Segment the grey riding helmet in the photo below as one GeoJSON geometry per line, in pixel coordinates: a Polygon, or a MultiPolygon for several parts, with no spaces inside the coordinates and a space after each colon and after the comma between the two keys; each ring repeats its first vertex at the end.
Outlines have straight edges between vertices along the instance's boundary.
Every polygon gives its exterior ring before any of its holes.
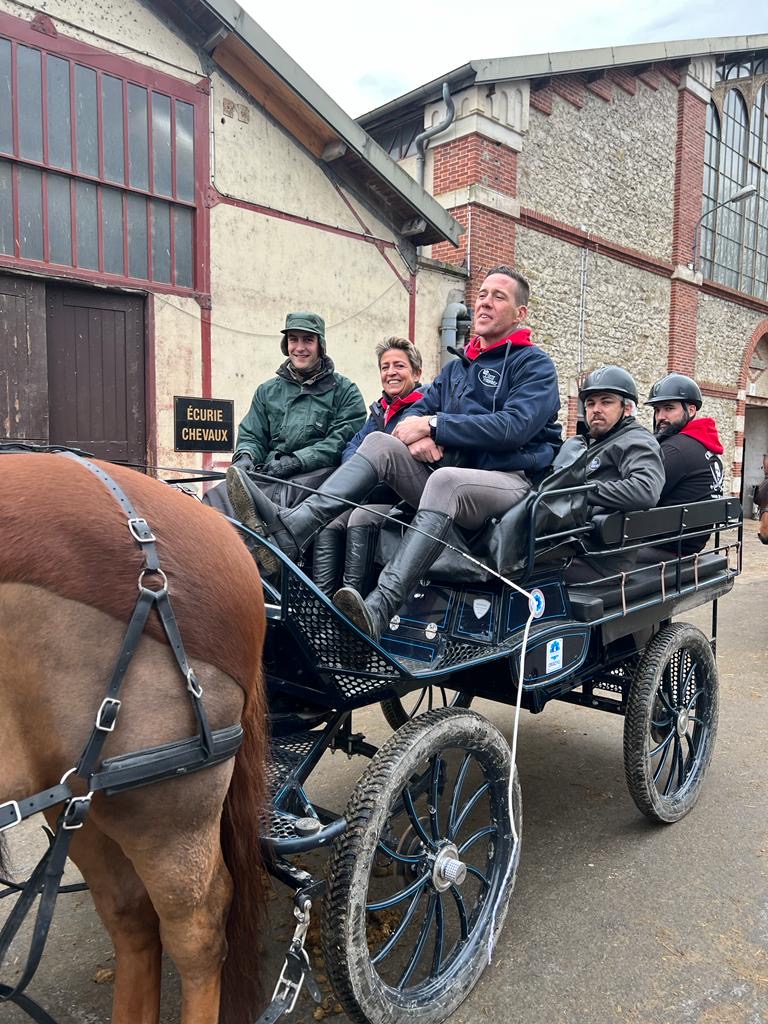
{"type": "Polygon", "coordinates": [[[703,402],[701,390],[693,379],[685,375],[677,373],[670,373],[654,383],[650,390],[648,400],[643,404],[653,406],[661,403],[679,401],[685,405],[692,404],[699,410],[703,402]]]}
{"type": "Polygon", "coordinates": [[[587,376],[579,390],[579,398],[583,404],[586,397],[592,394],[603,393],[607,392],[616,394],[637,404],[638,400],[637,386],[631,374],[621,367],[612,364],[608,364],[593,371],[587,376]]]}

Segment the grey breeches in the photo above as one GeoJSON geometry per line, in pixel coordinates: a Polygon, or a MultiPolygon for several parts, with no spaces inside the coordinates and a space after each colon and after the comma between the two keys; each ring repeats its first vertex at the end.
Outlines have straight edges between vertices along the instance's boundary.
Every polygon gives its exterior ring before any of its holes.
{"type": "Polygon", "coordinates": [[[522,471],[497,471],[442,467],[433,470],[427,464],[415,460],[410,454],[406,445],[390,435],[382,433],[372,433],[365,438],[358,452],[370,462],[379,473],[379,478],[393,488],[401,498],[416,508],[445,513],[463,528],[478,529],[489,517],[502,515],[523,498],[530,489],[530,483],[522,471]]]}

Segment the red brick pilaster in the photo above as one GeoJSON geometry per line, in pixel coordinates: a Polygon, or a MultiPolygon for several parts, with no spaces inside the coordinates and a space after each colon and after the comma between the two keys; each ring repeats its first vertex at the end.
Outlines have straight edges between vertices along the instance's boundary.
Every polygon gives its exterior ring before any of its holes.
{"type": "MultiPolygon", "coordinates": [[[[435,147],[433,151],[433,193],[436,197],[475,185],[513,198],[517,193],[517,152],[509,147],[475,133],[435,147]]],[[[471,270],[465,300],[472,306],[479,285],[489,268],[498,263],[513,263],[515,248],[515,220],[506,213],[491,209],[476,201],[449,209],[451,213],[466,229],[456,250],[447,243],[435,244],[432,249],[433,258],[457,265],[467,264],[471,270]]]]}
{"type": "MultiPolygon", "coordinates": [[[[683,88],[678,95],[677,134],[673,218],[672,263],[677,266],[685,266],[690,262],[696,224],[701,212],[706,114],[706,104],[702,99],[683,88]]],[[[672,282],[670,308],[668,369],[690,374],[694,373],[698,306],[698,287],[686,281],[675,278],[672,282]]]]}

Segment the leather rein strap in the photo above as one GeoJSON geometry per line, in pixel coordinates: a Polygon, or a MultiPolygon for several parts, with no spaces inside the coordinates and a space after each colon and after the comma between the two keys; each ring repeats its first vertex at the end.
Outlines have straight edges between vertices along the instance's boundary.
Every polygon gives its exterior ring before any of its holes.
{"type": "MultiPolygon", "coordinates": [[[[144,562],[138,577],[139,594],[103,699],[87,741],[76,765],[66,773],[59,784],[25,799],[0,803],[0,832],[43,810],[60,803],[64,804],[48,849],[23,887],[16,904],[0,932],[0,964],[4,960],[10,945],[39,894],[40,900],[26,966],[14,987],[0,985],[0,1002],[12,1001],[40,1024],[53,1024],[52,1019],[35,1003],[22,993],[35,973],[44,949],[73,832],[85,823],[95,789],[101,788],[96,770],[105,741],[116,725],[121,705],[119,692],[152,610],[156,610],[190,697],[198,726],[197,740],[199,747],[194,763],[180,770],[195,770],[234,754],[239,738],[224,745],[218,742],[223,731],[212,734],[202,699],[202,690],[188,661],[169,596],[167,578],[161,567],[154,534],[146,520],[140,517],[119,485],[100,467],[71,451],[58,451],[59,455],[73,460],[95,475],[106,487],[126,515],[128,530],[143,554],[144,562]],[[73,774],[85,780],[88,790],[86,796],[75,796],[66,780],[73,774]]],[[[148,770],[144,781],[152,781],[152,772],[148,770]]],[[[133,786],[142,780],[133,777],[133,786]]]]}

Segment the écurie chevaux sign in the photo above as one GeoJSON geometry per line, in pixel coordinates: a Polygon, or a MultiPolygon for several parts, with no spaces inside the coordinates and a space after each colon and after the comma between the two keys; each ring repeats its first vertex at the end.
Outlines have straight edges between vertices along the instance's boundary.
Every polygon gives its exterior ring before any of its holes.
{"type": "Polygon", "coordinates": [[[229,400],[174,396],[175,451],[213,452],[229,452],[233,450],[235,438],[234,427],[234,402],[229,400]]]}

